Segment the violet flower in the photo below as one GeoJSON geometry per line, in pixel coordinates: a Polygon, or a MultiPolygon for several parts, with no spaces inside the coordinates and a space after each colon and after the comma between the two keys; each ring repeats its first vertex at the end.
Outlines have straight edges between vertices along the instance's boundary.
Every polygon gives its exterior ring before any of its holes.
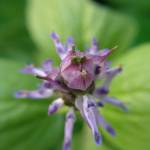
{"type": "Polygon", "coordinates": [[[52,115],[54,113],[59,109],[65,105],[68,106],[69,110],[66,117],[65,129],[64,138],[64,143],[63,150],[71,150],[71,145],[73,128],[75,120],[75,112],[79,111],[81,115],[91,130],[95,141],[98,146],[102,143],[102,137],[99,131],[99,126],[104,128],[109,134],[113,136],[116,134],[114,129],[108,124],[102,116],[100,112],[105,103],[109,103],[116,106],[121,108],[126,111],[128,111],[124,104],[120,101],[114,98],[108,96],[110,89],[110,85],[114,77],[119,74],[122,70],[121,66],[114,68],[110,67],[111,63],[106,60],[109,55],[111,54],[114,49],[107,49],[99,50],[96,40],[97,39],[93,39],[91,47],[87,50],[83,52],[75,49],[75,45],[73,40],[70,36],[67,41],[67,44],[63,45],[60,41],[59,37],[56,33],[52,33],[51,36],[54,42],[57,51],[61,59],[61,63],[58,68],[54,67],[51,60],[46,60],[43,64],[41,68],[37,68],[32,65],[25,67],[21,72],[28,74],[32,74],[43,81],[39,89],[34,91],[30,91],[24,90],[16,93],[16,97],[21,98],[33,98],[38,99],[51,97],[52,94],[59,93],[60,97],[52,102],[48,109],[48,115],[52,115]],[[101,84],[96,88],[96,81],[101,79],[101,84]]]}

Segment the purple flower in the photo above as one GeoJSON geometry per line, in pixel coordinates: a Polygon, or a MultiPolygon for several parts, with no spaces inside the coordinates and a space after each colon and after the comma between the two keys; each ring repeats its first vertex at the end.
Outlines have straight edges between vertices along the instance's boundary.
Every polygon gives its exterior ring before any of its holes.
{"type": "Polygon", "coordinates": [[[99,50],[96,39],[93,39],[91,47],[87,50],[83,52],[75,49],[75,45],[72,37],[68,37],[67,44],[63,45],[60,41],[59,37],[56,33],[52,33],[51,36],[53,40],[56,47],[58,53],[61,59],[61,63],[58,68],[54,67],[51,60],[46,60],[40,68],[37,68],[32,65],[26,67],[21,71],[27,74],[31,74],[42,80],[42,83],[38,90],[32,91],[23,90],[16,93],[16,98],[26,98],[39,99],[51,97],[51,95],[56,93],[60,93],[61,97],[53,101],[50,105],[48,109],[48,115],[51,115],[57,111],[65,105],[69,107],[69,112],[67,113],[65,127],[64,139],[64,143],[63,150],[70,150],[71,146],[72,136],[75,119],[75,111],[79,111],[81,115],[91,130],[92,134],[97,145],[100,145],[102,142],[102,136],[99,131],[99,126],[105,129],[110,135],[115,136],[115,130],[107,123],[99,111],[105,106],[105,102],[121,108],[125,111],[127,111],[126,106],[120,101],[114,98],[108,96],[110,89],[110,85],[114,77],[119,74],[122,70],[121,66],[115,68],[111,68],[111,62],[107,61],[107,57],[112,53],[114,49],[107,49],[99,50]],[[96,81],[101,80],[100,85],[97,86],[96,81]]]}

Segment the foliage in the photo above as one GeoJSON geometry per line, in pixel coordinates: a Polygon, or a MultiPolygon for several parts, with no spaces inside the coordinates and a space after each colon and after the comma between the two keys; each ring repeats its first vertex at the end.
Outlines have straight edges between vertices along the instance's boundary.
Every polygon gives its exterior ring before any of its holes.
{"type": "MultiPolygon", "coordinates": [[[[48,106],[52,99],[43,101],[32,101],[28,99],[24,100],[16,100],[12,94],[19,89],[24,88],[32,89],[38,86],[37,80],[20,74],[19,70],[28,62],[35,59],[39,62],[45,58],[52,57],[56,64],[59,60],[56,56],[53,45],[49,38],[49,33],[56,30],[61,36],[63,42],[70,34],[74,37],[79,49],[84,50],[87,45],[93,36],[97,37],[101,47],[112,47],[118,44],[119,48],[113,58],[113,63],[119,63],[123,65],[124,71],[113,83],[112,90],[112,94],[124,101],[129,108],[129,113],[123,113],[119,110],[108,105],[102,112],[110,123],[115,127],[118,135],[112,139],[105,131],[101,131],[104,135],[104,141],[101,150],[140,150],[143,148],[146,150],[150,149],[149,139],[150,137],[149,133],[150,129],[149,125],[150,121],[149,116],[150,111],[149,106],[150,92],[150,79],[149,75],[150,69],[149,65],[150,61],[150,44],[144,44],[134,48],[130,48],[134,41],[137,43],[149,38],[146,28],[143,30],[139,28],[140,34],[137,34],[138,28],[135,21],[137,17],[142,19],[140,27],[149,27],[144,11],[144,9],[146,13],[149,9],[148,1],[144,0],[142,4],[124,0],[111,2],[120,9],[116,11],[105,6],[94,3],[88,0],[42,0],[29,0],[27,5],[26,14],[27,20],[24,15],[25,1],[16,0],[12,2],[11,0],[7,1],[2,0],[0,3],[0,52],[0,113],[0,149],[4,150],[23,150],[30,149],[45,150],[52,149],[59,150],[61,146],[63,137],[63,127],[64,117],[62,112],[52,117],[47,117],[47,112],[48,106]],[[133,8],[138,15],[129,16],[121,13],[132,9],[133,8]],[[26,23],[30,32],[30,37],[27,31],[26,23]],[[36,47],[41,50],[35,51],[36,47]],[[135,35],[140,35],[137,39],[135,35]],[[31,37],[35,43],[32,42],[31,37]]],[[[81,122],[80,118],[76,124],[74,140],[74,150],[78,149],[87,150],[95,150],[100,148],[95,146],[93,141],[89,135],[89,130],[81,122]]]]}

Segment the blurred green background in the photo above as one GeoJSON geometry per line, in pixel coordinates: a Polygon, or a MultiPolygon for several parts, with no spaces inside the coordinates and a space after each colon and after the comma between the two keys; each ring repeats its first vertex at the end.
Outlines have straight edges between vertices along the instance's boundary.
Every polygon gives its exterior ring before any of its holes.
{"type": "Polygon", "coordinates": [[[150,146],[149,140],[150,138],[150,75],[150,17],[150,1],[148,0],[75,0],[4,0],[0,0],[0,150],[54,150],[60,150],[63,142],[63,133],[65,113],[60,112],[50,117],[47,116],[47,110],[49,104],[53,98],[41,101],[34,101],[26,99],[22,100],[15,99],[14,94],[18,89],[35,89],[40,82],[32,77],[20,74],[19,70],[27,64],[32,63],[39,65],[45,59],[52,58],[56,65],[60,61],[57,55],[49,35],[52,31],[56,31],[60,36],[64,43],[66,38],[71,35],[73,36],[79,49],[83,50],[89,46],[92,37],[96,37],[99,43],[101,48],[119,46],[118,50],[110,58],[114,65],[123,64],[124,72],[113,82],[111,95],[115,96],[124,101],[129,108],[129,112],[125,113],[111,106],[106,106],[102,112],[108,121],[117,130],[117,136],[113,138],[111,137],[101,129],[100,130],[104,137],[102,146],[97,147],[92,139],[90,131],[78,115],[74,130],[73,141],[73,150],[142,150],[140,149],[149,150],[150,146]]]}

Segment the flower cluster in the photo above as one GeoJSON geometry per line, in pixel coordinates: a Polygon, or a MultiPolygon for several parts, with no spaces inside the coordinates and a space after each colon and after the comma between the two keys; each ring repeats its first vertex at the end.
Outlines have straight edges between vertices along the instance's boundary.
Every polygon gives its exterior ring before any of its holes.
{"type": "Polygon", "coordinates": [[[60,97],[52,102],[48,109],[48,115],[52,115],[54,113],[59,109],[65,105],[69,107],[69,110],[66,116],[65,128],[64,139],[64,143],[63,150],[71,150],[71,145],[73,128],[75,120],[75,111],[79,111],[81,115],[91,130],[96,143],[98,145],[102,143],[102,138],[98,128],[100,126],[104,128],[110,135],[114,136],[115,132],[113,128],[107,123],[100,113],[99,107],[101,108],[107,103],[117,106],[121,108],[126,111],[127,109],[124,104],[120,101],[114,98],[108,96],[109,92],[109,88],[113,78],[122,71],[121,66],[115,68],[111,68],[111,63],[106,60],[108,56],[112,53],[114,49],[105,49],[99,50],[96,39],[93,39],[92,43],[90,48],[83,52],[76,50],[73,38],[69,37],[66,44],[64,46],[60,41],[59,37],[56,33],[52,33],[51,36],[61,60],[61,64],[58,68],[54,67],[51,60],[47,60],[43,63],[41,68],[37,68],[32,65],[25,67],[21,72],[28,74],[32,74],[38,78],[42,79],[42,83],[38,90],[32,91],[23,90],[16,93],[16,97],[21,98],[30,98],[39,99],[51,97],[55,93],[59,93],[60,97]],[[97,80],[101,80],[100,85],[95,84],[97,80]]]}

